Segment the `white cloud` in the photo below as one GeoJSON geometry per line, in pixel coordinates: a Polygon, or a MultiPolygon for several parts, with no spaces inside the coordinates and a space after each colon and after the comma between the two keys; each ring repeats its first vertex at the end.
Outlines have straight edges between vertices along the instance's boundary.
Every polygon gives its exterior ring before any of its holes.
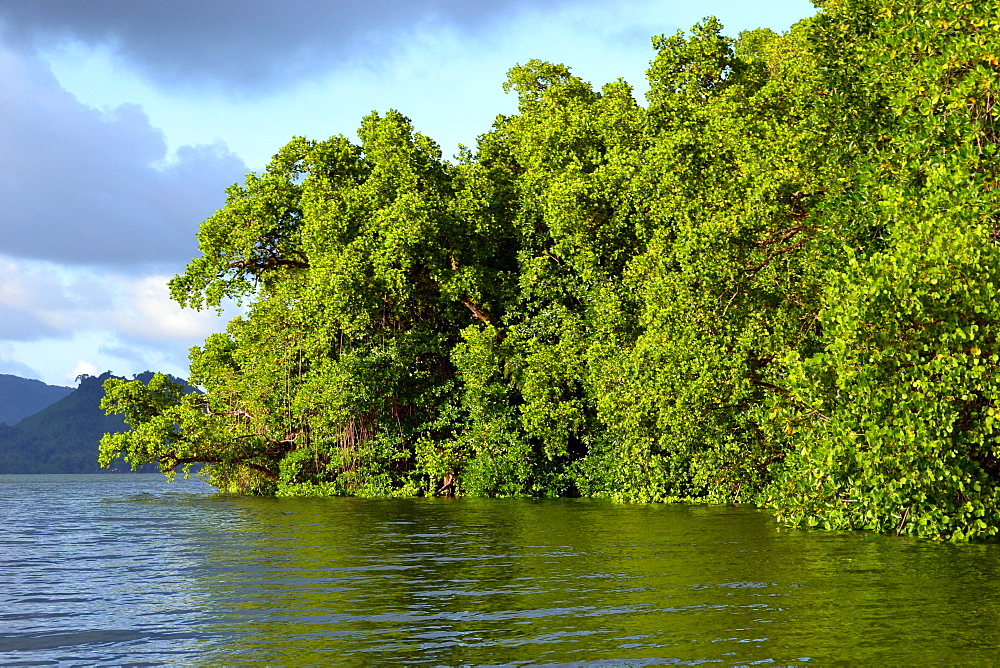
{"type": "Polygon", "coordinates": [[[132,276],[102,269],[65,267],[51,263],[0,257],[0,307],[34,317],[52,329],[69,333],[80,330],[105,330],[115,331],[143,341],[160,342],[201,338],[218,329],[222,320],[212,311],[197,311],[182,308],[170,299],[167,284],[169,275],[132,276]]]}
{"type": "Polygon", "coordinates": [[[0,258],[0,304],[13,308],[28,309],[49,308],[66,304],[62,295],[60,283],[56,275],[54,266],[37,263],[30,263],[18,261],[12,258],[0,258]]]}
{"type": "Polygon", "coordinates": [[[170,299],[166,276],[148,276],[127,285],[124,296],[125,302],[116,312],[116,330],[140,339],[165,341],[203,339],[209,334],[219,330],[220,321],[214,310],[202,311],[181,308],[177,303],[170,299]]]}
{"type": "Polygon", "coordinates": [[[75,381],[80,375],[94,376],[100,373],[97,366],[90,362],[80,359],[69,373],[66,374],[66,379],[75,381]]]}
{"type": "Polygon", "coordinates": [[[182,376],[186,375],[186,357],[189,347],[200,343],[210,334],[223,329],[236,310],[232,310],[220,317],[214,312],[183,309],[169,298],[166,275],[133,276],[106,269],[59,266],[52,263],[0,257],[0,368],[56,384],[74,378],[81,372],[77,367],[82,359],[99,371],[110,370],[120,374],[133,374],[148,370],[163,371],[182,376]]]}

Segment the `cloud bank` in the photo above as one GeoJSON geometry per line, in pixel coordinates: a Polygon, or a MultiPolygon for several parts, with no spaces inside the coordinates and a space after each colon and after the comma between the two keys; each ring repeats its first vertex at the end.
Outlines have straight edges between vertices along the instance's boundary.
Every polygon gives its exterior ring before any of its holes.
{"type": "Polygon", "coordinates": [[[220,330],[236,310],[220,318],[213,312],[182,309],[169,298],[166,275],[133,276],[105,268],[67,268],[53,263],[0,257],[0,372],[19,373],[31,369],[30,377],[42,377],[48,382],[70,381],[78,374],[72,370],[85,363],[101,370],[134,373],[149,369],[184,374],[188,348],[202,342],[207,335],[220,330]],[[32,356],[30,367],[20,360],[26,355],[32,356]]]}
{"type": "Polygon", "coordinates": [[[242,0],[238,3],[191,0],[112,2],[68,2],[64,0],[21,0],[0,4],[0,17],[7,39],[30,48],[65,40],[113,44],[120,54],[163,84],[186,87],[194,83],[217,82],[245,90],[277,86],[343,62],[376,55],[380,42],[390,41],[395,32],[417,25],[451,24],[468,31],[483,27],[496,18],[527,7],[544,8],[567,4],[564,0],[510,0],[501,3],[478,0],[374,0],[358,1],[290,0],[242,0]]]}
{"type": "Polygon", "coordinates": [[[4,233],[0,238],[0,254],[73,264],[131,266],[139,264],[187,262],[196,252],[195,235],[198,223],[224,204],[224,187],[241,179],[247,167],[223,146],[183,147],[172,164],[157,166],[166,156],[166,143],[138,105],[126,105],[104,112],[83,105],[60,87],[44,63],[9,50],[0,50],[0,87],[4,92],[4,103],[0,107],[0,200],[5,204],[0,216],[4,233]]]}

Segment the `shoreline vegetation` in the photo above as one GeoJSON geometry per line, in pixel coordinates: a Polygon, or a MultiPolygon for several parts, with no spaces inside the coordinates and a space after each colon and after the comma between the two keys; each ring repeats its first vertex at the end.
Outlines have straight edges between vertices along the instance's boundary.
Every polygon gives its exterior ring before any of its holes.
{"type": "Polygon", "coordinates": [[[622,79],[596,90],[562,65],[533,61],[512,68],[505,87],[520,103],[452,162],[396,110],[364,118],[356,145],[340,135],[321,142],[295,137],[261,173],[227,189],[227,205],[200,226],[200,256],[169,284],[182,307],[214,308],[228,298],[248,306],[247,313],[191,351],[191,383],[205,393],[187,393],[167,378],[105,382],[104,410],[124,414],[130,430],[101,439],[102,465],[121,455],[135,467],[155,461],[167,475],[202,462],[211,483],[226,492],[271,495],[355,495],[596,496],[636,502],[694,501],[767,505],[788,525],[875,531],[962,541],[995,537],[1000,523],[1000,459],[996,454],[1000,352],[1000,200],[996,108],[1000,79],[1000,18],[987,2],[926,0],[828,0],[784,35],[757,29],[730,40],[713,18],[684,33],[654,38],[645,108],[622,79]]]}

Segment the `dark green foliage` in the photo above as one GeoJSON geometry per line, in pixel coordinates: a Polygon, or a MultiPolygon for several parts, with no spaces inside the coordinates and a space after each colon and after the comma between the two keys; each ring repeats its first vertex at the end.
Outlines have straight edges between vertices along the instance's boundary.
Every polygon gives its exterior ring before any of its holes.
{"type": "Polygon", "coordinates": [[[266,172],[230,189],[227,205],[201,226],[201,256],[171,282],[172,295],[184,306],[216,306],[226,297],[249,301],[249,313],[192,351],[192,378],[207,394],[185,396],[167,380],[108,384],[104,407],[125,414],[132,430],[104,439],[102,462],[122,453],[134,466],[156,461],[166,473],[195,462],[208,463],[213,482],[228,491],[268,494],[605,496],[628,501],[695,500],[766,503],[789,523],[964,539],[994,536],[1000,516],[1000,464],[995,452],[1000,266],[998,239],[995,95],[1000,69],[999,18],[984,3],[899,0],[831,0],[784,36],[760,29],[729,39],[713,18],[682,34],[654,38],[646,108],[622,80],[595,90],[563,66],[534,60],[510,70],[506,89],[518,96],[518,114],[503,117],[453,164],[396,112],[364,119],[358,146],[339,136],[320,142],[296,138],[276,155],[266,172]]]}

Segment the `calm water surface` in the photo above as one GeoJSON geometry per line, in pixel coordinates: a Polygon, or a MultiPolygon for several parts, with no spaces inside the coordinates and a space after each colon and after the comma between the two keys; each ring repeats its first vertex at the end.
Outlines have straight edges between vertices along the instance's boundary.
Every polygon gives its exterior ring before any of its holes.
{"type": "Polygon", "coordinates": [[[246,664],[253,663],[602,665],[775,663],[779,664],[1000,662],[1000,545],[945,545],[880,536],[789,531],[777,527],[768,513],[748,508],[623,505],[588,500],[285,500],[224,497],[195,479],[168,484],[159,476],[0,476],[0,664],[246,664]]]}

